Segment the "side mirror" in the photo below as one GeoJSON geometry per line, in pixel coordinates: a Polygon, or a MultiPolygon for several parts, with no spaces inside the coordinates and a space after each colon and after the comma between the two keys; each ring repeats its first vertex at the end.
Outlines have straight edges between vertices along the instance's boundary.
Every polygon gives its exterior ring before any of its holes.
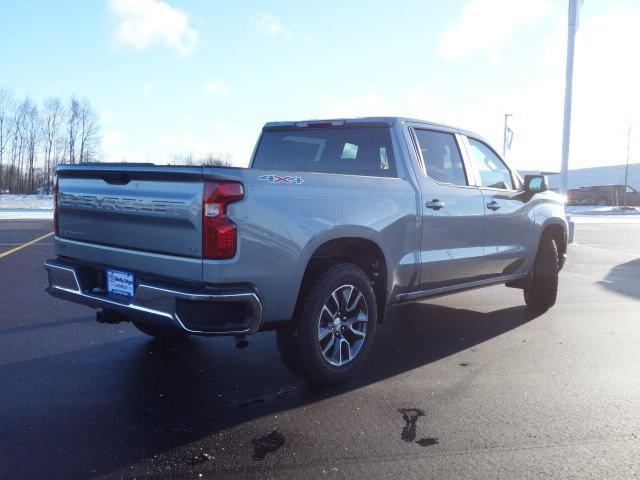
{"type": "Polygon", "coordinates": [[[548,188],[545,176],[541,175],[526,175],[524,179],[524,190],[533,193],[537,193],[542,192],[548,190],[548,188]]]}

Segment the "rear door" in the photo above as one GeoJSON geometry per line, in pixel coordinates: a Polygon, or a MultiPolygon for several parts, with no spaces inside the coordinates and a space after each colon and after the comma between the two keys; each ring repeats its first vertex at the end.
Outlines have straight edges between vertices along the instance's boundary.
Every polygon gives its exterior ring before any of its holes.
{"type": "Polygon", "coordinates": [[[111,166],[92,169],[60,170],[58,174],[58,209],[59,235],[61,239],[175,256],[199,258],[202,253],[202,198],[203,190],[202,169],[198,167],[146,167],[135,169],[111,166]]]}
{"type": "Polygon", "coordinates": [[[416,127],[412,129],[413,138],[422,172],[418,175],[421,193],[422,223],[422,235],[420,256],[421,264],[420,287],[423,291],[469,282],[477,278],[481,273],[483,257],[484,206],[482,193],[475,187],[464,163],[456,133],[416,127]]]}
{"type": "Polygon", "coordinates": [[[534,222],[533,218],[529,218],[530,209],[528,205],[529,197],[524,192],[517,177],[488,144],[476,138],[466,137],[465,146],[476,177],[476,182],[484,198],[485,217],[484,240],[484,251],[485,259],[482,270],[483,275],[498,276],[520,273],[525,267],[527,254],[532,246],[534,222]]]}

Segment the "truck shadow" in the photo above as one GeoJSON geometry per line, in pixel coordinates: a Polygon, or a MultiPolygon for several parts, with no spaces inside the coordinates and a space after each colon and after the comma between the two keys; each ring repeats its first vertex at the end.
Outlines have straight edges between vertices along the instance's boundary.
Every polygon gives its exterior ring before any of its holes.
{"type": "Polygon", "coordinates": [[[607,289],[626,296],[636,299],[640,299],[640,284],[638,280],[640,277],[640,258],[638,258],[615,266],[611,269],[605,278],[605,280],[612,283],[601,282],[601,285],[607,289]]]}
{"type": "Polygon", "coordinates": [[[356,380],[340,386],[322,389],[309,388],[285,370],[277,355],[273,333],[258,334],[247,351],[237,352],[227,339],[194,339],[178,345],[167,345],[141,337],[130,338],[111,344],[94,346],[53,356],[0,366],[0,377],[6,397],[0,411],[0,420],[5,440],[0,448],[0,455],[3,459],[0,478],[86,478],[108,474],[165,454],[165,462],[189,464],[192,445],[206,440],[208,446],[224,444],[225,439],[212,440],[215,435],[260,417],[272,415],[309,404],[401,374],[475,346],[531,321],[535,317],[521,306],[485,313],[422,303],[397,307],[389,322],[380,328],[371,360],[356,380]]]}

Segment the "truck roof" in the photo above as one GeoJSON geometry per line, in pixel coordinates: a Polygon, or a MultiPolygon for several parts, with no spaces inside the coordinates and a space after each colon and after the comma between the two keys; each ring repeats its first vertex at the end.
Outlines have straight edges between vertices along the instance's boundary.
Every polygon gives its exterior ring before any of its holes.
{"type": "Polygon", "coordinates": [[[318,119],[294,121],[288,121],[268,122],[264,125],[263,130],[276,130],[290,128],[299,128],[325,126],[330,127],[338,127],[347,125],[356,126],[393,126],[396,122],[421,124],[427,127],[435,127],[440,130],[455,132],[481,139],[484,137],[474,132],[448,125],[429,121],[405,117],[381,116],[379,117],[337,118],[329,119],[318,119]]]}

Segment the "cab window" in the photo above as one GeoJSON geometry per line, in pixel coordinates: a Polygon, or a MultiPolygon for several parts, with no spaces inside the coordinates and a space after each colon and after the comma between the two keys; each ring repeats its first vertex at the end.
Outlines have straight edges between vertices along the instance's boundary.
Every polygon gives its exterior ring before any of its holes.
{"type": "Polygon", "coordinates": [[[470,154],[472,162],[479,175],[479,179],[482,187],[510,190],[514,188],[513,180],[509,169],[501,159],[494,153],[492,149],[482,142],[472,138],[468,138],[470,146],[470,154]]]}
{"type": "Polygon", "coordinates": [[[397,177],[390,132],[388,127],[331,127],[329,128],[312,128],[284,130],[267,130],[263,132],[253,162],[254,169],[295,171],[388,177],[397,177]]]}
{"type": "Polygon", "coordinates": [[[461,156],[455,139],[453,135],[448,133],[426,130],[415,130],[415,136],[423,159],[426,172],[429,177],[437,182],[463,186],[468,185],[466,176],[461,156]]]}

